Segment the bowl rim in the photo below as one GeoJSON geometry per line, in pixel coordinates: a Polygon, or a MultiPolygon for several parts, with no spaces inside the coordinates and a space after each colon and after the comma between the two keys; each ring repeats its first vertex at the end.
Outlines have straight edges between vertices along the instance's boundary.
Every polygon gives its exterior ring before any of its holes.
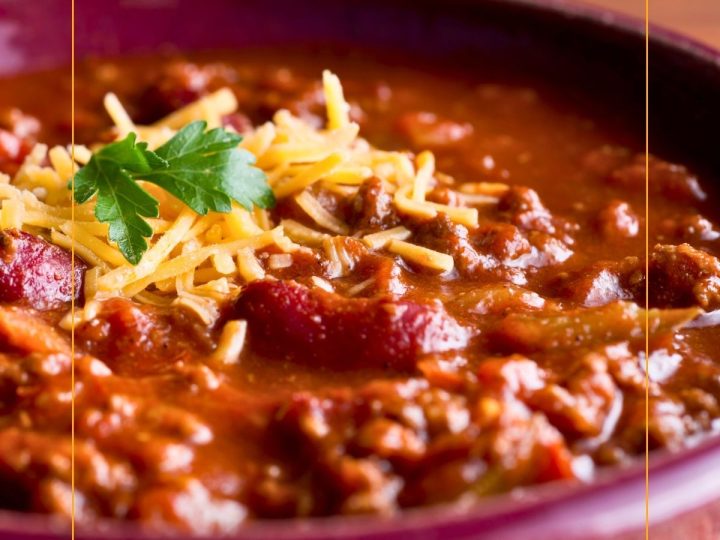
{"type": "MultiPolygon", "coordinates": [[[[639,459],[628,466],[599,471],[598,476],[591,483],[556,482],[514,490],[509,493],[428,507],[410,508],[392,516],[339,516],[282,520],[260,520],[248,522],[239,530],[226,537],[237,540],[264,538],[307,540],[314,538],[369,538],[378,535],[420,532],[430,529],[451,531],[455,527],[483,522],[494,523],[534,514],[543,514],[553,521],[568,517],[564,511],[557,512],[557,503],[609,496],[632,487],[640,487],[645,490],[645,463],[639,459]]],[[[549,13],[606,27],[609,31],[644,40],[646,21],[635,16],[579,0],[489,0],[493,3],[522,8],[539,13],[549,13]]],[[[720,468],[720,432],[692,446],[673,452],[662,450],[654,452],[649,459],[650,482],[670,489],[668,478],[689,460],[714,460],[720,468]]],[[[51,515],[0,510],[0,537],[29,539],[34,538],[65,538],[71,528],[66,522],[51,515]]],[[[701,62],[714,69],[720,69],[720,49],[678,31],[651,22],[647,25],[650,47],[661,45],[701,62]]],[[[78,538],[125,539],[146,540],[169,536],[143,529],[139,524],[115,519],[101,519],[96,524],[76,532],[78,538]]],[[[681,514],[695,507],[692,493],[685,492],[686,505],[658,519],[650,513],[651,525],[681,514]]],[[[634,522],[613,531],[619,533],[645,524],[645,516],[639,516],[634,522]]],[[[171,538],[211,538],[215,536],[176,533],[171,538]]],[[[455,0],[455,4],[471,6],[479,0],[455,0]]],[[[714,495],[720,498],[720,485],[714,495]]]]}

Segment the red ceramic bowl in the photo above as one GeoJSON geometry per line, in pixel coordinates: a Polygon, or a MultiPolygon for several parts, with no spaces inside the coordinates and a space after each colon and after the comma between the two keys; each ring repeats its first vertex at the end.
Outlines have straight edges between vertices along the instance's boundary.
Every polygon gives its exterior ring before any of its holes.
{"type": "MultiPolygon", "coordinates": [[[[645,53],[642,21],[560,0],[410,2],[402,0],[156,0],[76,0],[76,47],[78,56],[151,51],[166,43],[182,49],[272,46],[329,46],[344,50],[392,51],[430,63],[440,63],[470,75],[490,71],[498,79],[561,88],[565,96],[587,110],[596,111],[606,124],[617,124],[642,149],[645,124],[645,53]]],[[[233,537],[239,539],[440,539],[559,540],[640,539],[645,537],[645,465],[640,461],[627,469],[603,471],[592,485],[547,485],[489,499],[471,506],[416,509],[392,518],[365,517],[252,523],[233,537]]],[[[687,164],[719,187],[720,155],[716,133],[720,122],[720,53],[678,35],[651,27],[650,68],[650,108],[651,150],[687,164]]],[[[652,540],[716,540],[720,535],[720,442],[716,437],[678,454],[651,455],[649,513],[652,540]]],[[[0,75],[70,63],[70,0],[6,0],[0,4],[0,75]]],[[[0,538],[23,540],[58,539],[70,536],[66,525],[45,517],[5,512],[0,514],[0,538]]],[[[152,538],[129,524],[108,522],[76,536],[88,539],[152,538]]]]}

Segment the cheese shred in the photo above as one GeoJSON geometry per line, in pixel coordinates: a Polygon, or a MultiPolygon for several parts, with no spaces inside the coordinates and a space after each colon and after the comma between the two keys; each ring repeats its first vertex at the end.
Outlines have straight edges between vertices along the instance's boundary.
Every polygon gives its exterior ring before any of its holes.
{"type": "MultiPolygon", "coordinates": [[[[352,227],[344,208],[356,203],[364,181],[375,176],[391,195],[394,209],[400,216],[421,220],[444,214],[452,221],[470,228],[478,227],[478,206],[496,204],[509,187],[505,184],[485,182],[468,183],[458,186],[454,206],[428,201],[437,183],[452,187],[452,182],[435,168],[435,156],[427,150],[418,154],[378,150],[359,136],[359,125],[354,122],[338,76],[326,70],[321,77],[327,116],[326,126],[319,128],[285,110],[277,111],[272,120],[246,133],[240,146],[253,154],[281,204],[294,206],[293,219],[276,220],[270,212],[257,208],[250,211],[234,203],[229,213],[200,216],[155,186],[144,185],[160,202],[160,217],[147,220],[153,231],[148,249],[136,267],[129,264],[108,237],[108,224],[96,221],[93,200],[75,207],[75,224],[71,223],[72,199],[67,184],[76,168],[88,162],[93,154],[86,146],[75,146],[72,156],[67,148],[36,144],[13,178],[0,177],[0,228],[38,232],[55,244],[71,249],[89,265],[85,280],[85,307],[76,313],[75,322],[91,319],[98,311],[99,301],[112,296],[125,296],[150,305],[183,307],[209,325],[217,319],[221,303],[248,283],[300,263],[294,254],[306,252],[327,262],[330,281],[314,275],[310,282],[327,291],[334,291],[333,278],[349,275],[358,259],[357,247],[388,251],[414,265],[445,273],[454,270],[453,257],[410,242],[412,231],[400,226],[348,240],[352,227]]],[[[162,145],[187,123],[202,119],[210,128],[222,126],[223,116],[237,112],[238,102],[231,88],[220,88],[151,125],[137,125],[116,95],[108,92],[103,104],[115,127],[114,134],[118,140],[133,132],[152,149],[162,145]]],[[[225,364],[237,362],[245,342],[246,322],[230,320],[224,327],[214,359],[225,364]]],[[[359,294],[374,283],[371,277],[350,288],[350,295],[359,294]]],[[[68,327],[73,321],[69,314],[62,322],[68,327]]]]}
{"type": "Polygon", "coordinates": [[[212,355],[212,359],[217,362],[228,365],[238,363],[245,343],[247,328],[247,323],[243,320],[233,320],[225,323],[216,349],[212,355]]]}
{"type": "Polygon", "coordinates": [[[449,255],[439,252],[414,244],[400,240],[392,239],[388,246],[388,251],[398,255],[410,262],[436,270],[443,272],[450,272],[454,267],[454,259],[449,255]]]}

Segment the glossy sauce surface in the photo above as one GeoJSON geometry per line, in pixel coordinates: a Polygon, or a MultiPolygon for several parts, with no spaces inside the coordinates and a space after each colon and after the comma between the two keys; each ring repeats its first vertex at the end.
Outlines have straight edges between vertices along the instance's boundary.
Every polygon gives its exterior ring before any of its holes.
{"type": "MultiPolygon", "coordinates": [[[[399,216],[385,203],[382,185],[369,181],[348,197],[318,191],[317,196],[357,234],[402,224],[412,230],[414,243],[453,255],[457,269],[447,276],[429,273],[383,251],[371,253],[351,237],[341,241],[357,260],[353,271],[332,281],[335,293],[320,291],[311,278],[327,277],[320,250],[312,256],[295,256],[291,268],[267,272],[280,280],[251,283],[237,298],[228,299],[226,319],[240,316],[249,322],[249,338],[239,364],[224,367],[210,360],[221,325],[209,328],[181,309],[154,308],[119,299],[106,301],[97,319],[78,327],[76,414],[79,522],[110,516],[200,532],[231,531],[247,519],[362,513],[395,513],[403,508],[483,496],[552,480],[590,481],[597,467],[616,466],[641,456],[644,450],[645,171],[643,157],[624,134],[606,131],[600,119],[553,105],[559,99],[531,89],[453,78],[356,58],[303,57],[282,51],[266,53],[220,53],[87,62],[78,72],[76,126],[79,142],[111,140],[110,123],[100,105],[105,92],[116,92],[136,121],[149,123],[215,89],[229,85],[238,98],[241,113],[226,121],[241,131],[268,120],[283,107],[320,126],[325,120],[319,72],[326,66],[338,72],[362,135],[380,149],[433,150],[445,179],[428,198],[449,205],[464,182],[492,182],[510,185],[497,206],[480,208],[480,227],[469,230],[440,216],[424,222],[399,216]]],[[[708,312],[720,309],[720,230],[702,184],[686,168],[651,159],[650,307],[651,335],[651,447],[681,449],[689,440],[717,431],[720,414],[720,332],[717,325],[675,331],[698,313],[681,310],[697,306],[708,312]]],[[[0,472],[8,493],[17,488],[27,495],[20,504],[7,498],[8,507],[67,515],[69,471],[62,466],[69,450],[69,356],[64,345],[51,344],[40,350],[11,340],[19,325],[9,321],[4,329],[3,388],[7,388],[0,438],[0,472]],[[21,465],[13,459],[20,449],[29,457],[21,465]]],[[[38,118],[41,126],[33,137],[41,142],[68,143],[68,119],[56,104],[65,101],[69,87],[55,75],[37,75],[4,82],[0,102],[38,118]]],[[[290,217],[310,224],[293,204],[282,200],[273,213],[274,220],[290,217]]],[[[31,316],[54,323],[58,317],[46,311],[31,316]]]]}

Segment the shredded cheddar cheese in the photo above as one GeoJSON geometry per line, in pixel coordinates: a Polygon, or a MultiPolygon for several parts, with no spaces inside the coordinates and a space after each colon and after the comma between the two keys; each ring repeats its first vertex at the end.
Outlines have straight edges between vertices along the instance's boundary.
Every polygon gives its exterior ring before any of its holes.
{"type": "MultiPolygon", "coordinates": [[[[442,213],[455,222],[471,228],[478,226],[478,206],[494,204],[507,189],[506,184],[482,182],[463,184],[456,193],[461,206],[446,205],[426,200],[434,186],[448,182],[447,177],[435,170],[435,156],[430,152],[412,153],[378,150],[359,136],[359,125],[352,120],[339,78],[327,70],[322,74],[328,124],[320,130],[286,110],[277,111],[272,120],[245,134],[240,146],[254,154],[277,198],[290,200],[305,217],[275,221],[270,212],[260,209],[249,211],[234,203],[230,213],[199,216],[166,193],[143,184],[160,202],[160,218],[147,220],[153,231],[149,248],[136,267],[129,264],[108,237],[108,225],[95,220],[93,201],[75,207],[75,224],[71,222],[71,194],[67,188],[73,169],[87,163],[92,155],[88,147],[75,146],[72,158],[68,148],[36,144],[13,178],[0,178],[0,228],[26,229],[77,253],[90,266],[85,279],[85,306],[76,312],[75,322],[92,319],[98,311],[98,301],[113,296],[125,296],[146,304],[182,306],[209,324],[217,318],[221,302],[251,280],[263,279],[268,273],[294,266],[293,252],[318,249],[328,264],[330,280],[349,274],[356,261],[345,240],[353,228],[327,206],[318,190],[340,197],[352,197],[366,179],[377,177],[392,195],[394,207],[400,215],[424,220],[442,213]],[[259,257],[258,250],[271,249],[270,253],[259,257]]],[[[203,120],[211,127],[221,126],[223,116],[237,111],[238,103],[230,88],[223,88],[176,111],[152,125],[136,125],[115,94],[106,94],[103,104],[114,124],[118,140],[133,131],[152,148],[159,147],[190,121],[203,120]]],[[[453,271],[453,257],[412,243],[412,231],[401,226],[358,237],[369,250],[384,250],[411,263],[441,272],[453,271]]],[[[221,363],[237,362],[245,340],[245,321],[226,322],[215,357],[221,363]]],[[[373,277],[351,287],[347,294],[358,295],[374,284],[373,277]]],[[[315,286],[333,292],[333,282],[315,275],[311,280],[315,286]]],[[[68,315],[61,323],[67,328],[72,321],[68,315]]]]}
{"type": "Polygon", "coordinates": [[[392,239],[387,247],[389,251],[396,254],[413,263],[443,272],[450,272],[454,267],[454,259],[449,255],[442,253],[420,246],[400,240],[392,239]]]}
{"type": "Polygon", "coordinates": [[[391,240],[407,240],[412,234],[410,230],[402,226],[398,226],[393,228],[370,234],[363,237],[363,241],[372,249],[380,249],[385,247],[391,240]]]}
{"type": "Polygon", "coordinates": [[[223,364],[230,364],[237,363],[244,346],[247,330],[247,325],[246,321],[240,320],[227,321],[224,326],[220,337],[218,346],[212,355],[212,359],[223,364]]]}

